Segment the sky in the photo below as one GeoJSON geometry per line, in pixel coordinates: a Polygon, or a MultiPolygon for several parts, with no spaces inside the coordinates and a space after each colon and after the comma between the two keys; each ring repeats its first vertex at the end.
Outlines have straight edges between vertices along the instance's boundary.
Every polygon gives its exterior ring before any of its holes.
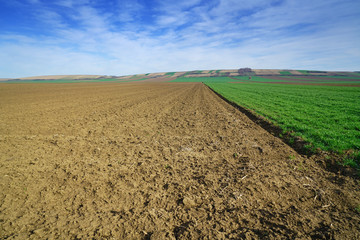
{"type": "Polygon", "coordinates": [[[45,75],[89,74],[110,75],[124,75],[159,72],[223,69],[236,69],[242,67],[262,69],[292,69],[346,71],[360,71],[360,0],[175,0],[0,0],[0,78],[10,78],[45,75]]]}

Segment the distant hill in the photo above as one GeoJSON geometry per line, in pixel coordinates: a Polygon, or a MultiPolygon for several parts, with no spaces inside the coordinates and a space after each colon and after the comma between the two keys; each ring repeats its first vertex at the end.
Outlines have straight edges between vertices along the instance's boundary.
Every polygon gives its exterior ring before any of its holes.
{"type": "Polygon", "coordinates": [[[36,76],[17,78],[0,78],[0,81],[25,81],[44,80],[80,80],[99,79],[110,78],[114,76],[96,75],[46,75],[44,76],[36,76]]]}
{"type": "Polygon", "coordinates": [[[83,81],[99,81],[109,79],[125,82],[129,80],[142,80],[146,79],[150,80],[160,78],[167,80],[164,78],[191,77],[216,77],[223,76],[221,77],[232,76],[249,76],[247,75],[256,76],[325,76],[360,76],[360,72],[340,71],[325,71],[303,70],[279,69],[262,69],[240,68],[238,69],[230,69],[208,70],[198,70],[178,72],[170,72],[152,73],[132,75],[122,76],[94,75],[55,75],[37,76],[18,78],[0,78],[0,82],[8,82],[45,81],[47,82],[52,80],[57,81],[61,80],[68,81],[83,81]]]}

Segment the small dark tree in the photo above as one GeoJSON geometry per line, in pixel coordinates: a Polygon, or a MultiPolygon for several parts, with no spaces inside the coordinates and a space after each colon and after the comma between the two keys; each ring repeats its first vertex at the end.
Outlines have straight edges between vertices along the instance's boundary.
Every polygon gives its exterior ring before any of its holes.
{"type": "Polygon", "coordinates": [[[255,72],[253,72],[251,68],[241,68],[239,69],[238,70],[238,74],[241,76],[249,76],[249,80],[251,80],[251,78],[254,74],[255,76],[255,72]]]}
{"type": "Polygon", "coordinates": [[[247,75],[252,72],[251,68],[242,68],[238,69],[239,76],[240,75],[247,75]]]}

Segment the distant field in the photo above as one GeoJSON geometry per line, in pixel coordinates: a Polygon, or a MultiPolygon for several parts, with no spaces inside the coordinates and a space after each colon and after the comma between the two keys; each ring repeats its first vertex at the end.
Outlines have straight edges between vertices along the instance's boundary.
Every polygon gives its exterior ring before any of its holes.
{"type": "Polygon", "coordinates": [[[227,82],[231,81],[231,79],[227,77],[180,77],[173,80],[170,82],[227,82]]]}
{"type": "Polygon", "coordinates": [[[89,79],[83,80],[73,79],[61,79],[49,80],[43,79],[25,80],[21,80],[9,81],[5,83],[89,83],[94,82],[92,83],[103,82],[124,82],[122,83],[128,82],[132,82],[141,81],[146,79],[148,78],[139,77],[141,78],[134,76],[136,77],[125,78],[121,79],[117,78],[101,79],[89,79]]]}
{"type": "Polygon", "coordinates": [[[320,76],[322,77],[316,76],[266,76],[262,77],[258,76],[253,76],[250,80],[248,76],[235,76],[231,78],[234,79],[238,79],[239,81],[254,82],[277,82],[292,83],[296,83],[300,85],[303,84],[307,83],[328,84],[342,84],[346,85],[351,84],[356,84],[360,85],[360,77],[352,76],[354,77],[340,76],[320,76]]]}
{"type": "Polygon", "coordinates": [[[172,76],[177,72],[168,72],[164,74],[167,76],[172,76]]]}
{"type": "Polygon", "coordinates": [[[292,73],[288,71],[280,71],[280,73],[279,71],[280,75],[292,75],[292,73]]]}
{"type": "Polygon", "coordinates": [[[276,81],[280,82],[284,82],[287,80],[277,80],[269,78],[264,77],[252,76],[251,80],[250,81],[248,76],[237,76],[235,77],[183,77],[177,78],[171,81],[174,82],[194,82],[213,83],[226,83],[239,81],[240,82],[276,82],[276,81]]]}
{"type": "Polygon", "coordinates": [[[240,82],[251,83],[255,82],[264,83],[286,83],[291,84],[295,83],[299,85],[310,84],[320,84],[333,85],[331,84],[337,85],[341,84],[342,85],[360,85],[360,77],[352,76],[354,77],[338,76],[320,76],[322,77],[316,76],[251,76],[251,79],[249,79],[249,76],[239,76],[227,77],[221,76],[223,77],[179,77],[171,82],[192,82],[215,83],[219,83],[219,82],[223,83],[240,82]]]}

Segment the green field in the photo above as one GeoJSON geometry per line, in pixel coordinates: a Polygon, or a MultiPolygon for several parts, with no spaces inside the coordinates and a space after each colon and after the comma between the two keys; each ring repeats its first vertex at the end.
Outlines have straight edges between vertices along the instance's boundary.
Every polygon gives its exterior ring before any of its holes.
{"type": "Polygon", "coordinates": [[[164,74],[166,75],[164,76],[172,76],[177,72],[168,72],[164,74]]]}
{"type": "Polygon", "coordinates": [[[269,79],[262,77],[252,76],[251,80],[250,81],[248,76],[236,76],[231,78],[227,77],[180,77],[173,80],[170,82],[194,82],[213,83],[225,83],[238,82],[236,81],[243,82],[284,82],[287,80],[279,80],[269,79]]]}
{"type": "Polygon", "coordinates": [[[294,134],[313,144],[313,147],[333,151],[339,151],[351,149],[360,150],[360,88],[344,87],[320,86],[285,85],[253,83],[249,84],[213,83],[207,83],[208,86],[231,101],[252,110],[261,115],[269,119],[274,123],[278,125],[286,132],[294,132],[294,134]]]}
{"type": "Polygon", "coordinates": [[[234,76],[232,80],[232,82],[233,82],[237,81],[234,79],[238,79],[241,82],[272,82],[286,82],[286,80],[270,79],[270,78],[255,76],[251,76],[251,78],[250,80],[248,76],[234,76]]]}
{"type": "MultiPolygon", "coordinates": [[[[225,76],[215,77],[188,77],[182,76],[184,77],[179,77],[171,82],[204,82],[202,83],[217,82],[227,83],[234,82],[246,82],[250,83],[255,82],[292,82],[291,80],[273,79],[264,77],[256,76],[251,76],[251,78],[249,81],[249,76],[234,76],[231,78],[225,76]]],[[[294,82],[301,80],[308,80],[309,83],[320,83],[327,84],[325,83],[334,84],[360,84],[360,78],[358,77],[331,76],[322,76],[327,79],[311,79],[303,78],[300,76],[296,76],[286,76],[286,78],[290,78],[294,80],[294,82]]]]}
{"type": "Polygon", "coordinates": [[[279,73],[282,75],[292,75],[292,73],[288,71],[280,71],[279,73]]]}
{"type": "Polygon", "coordinates": [[[296,70],[299,72],[305,75],[309,75],[308,71],[306,70],[296,70]]]}

